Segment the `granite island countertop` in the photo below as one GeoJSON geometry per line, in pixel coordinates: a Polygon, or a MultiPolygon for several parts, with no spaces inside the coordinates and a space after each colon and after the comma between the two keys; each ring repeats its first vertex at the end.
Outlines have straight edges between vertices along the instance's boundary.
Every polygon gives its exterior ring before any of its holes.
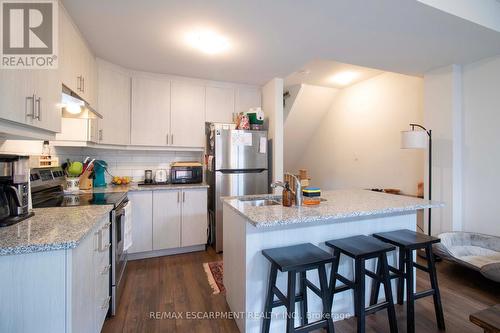
{"type": "Polygon", "coordinates": [[[409,212],[427,208],[442,207],[443,204],[413,197],[375,192],[367,190],[355,189],[351,190],[345,190],[323,191],[321,198],[327,200],[322,202],[317,206],[285,207],[281,205],[259,206],[253,206],[246,202],[238,199],[262,199],[277,199],[281,197],[274,195],[258,195],[222,198],[226,204],[248,220],[254,227],[269,227],[302,223],[308,223],[321,221],[342,220],[359,217],[378,216],[389,214],[409,212]]]}
{"type": "Polygon", "coordinates": [[[91,205],[87,206],[50,208],[42,208],[34,209],[35,216],[11,226],[0,228],[0,255],[8,255],[69,249],[77,247],[78,245],[99,221],[107,215],[113,209],[113,205],[91,205]]]}

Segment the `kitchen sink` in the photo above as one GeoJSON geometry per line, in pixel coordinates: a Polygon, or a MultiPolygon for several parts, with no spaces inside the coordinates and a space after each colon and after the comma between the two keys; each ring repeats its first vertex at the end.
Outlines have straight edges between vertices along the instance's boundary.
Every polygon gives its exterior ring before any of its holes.
{"type": "Polygon", "coordinates": [[[252,206],[260,207],[261,206],[267,206],[280,205],[282,204],[278,201],[269,199],[254,199],[248,200],[250,199],[244,199],[242,200],[240,199],[243,203],[252,206]]]}

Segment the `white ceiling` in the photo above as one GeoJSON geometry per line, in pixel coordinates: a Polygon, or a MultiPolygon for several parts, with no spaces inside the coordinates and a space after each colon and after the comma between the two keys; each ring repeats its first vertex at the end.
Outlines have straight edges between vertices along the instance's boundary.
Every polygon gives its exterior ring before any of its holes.
{"type": "Polygon", "coordinates": [[[286,87],[299,84],[306,84],[318,86],[337,88],[344,88],[382,73],[384,72],[379,70],[358,66],[333,61],[319,60],[316,61],[313,61],[301,67],[301,69],[292,73],[285,78],[285,85],[286,87]],[[330,80],[335,74],[349,72],[356,73],[357,77],[347,84],[343,85],[330,80]]]}
{"type": "Polygon", "coordinates": [[[428,70],[453,63],[466,63],[500,53],[500,33],[485,28],[441,11],[414,0],[310,0],[291,1],[285,0],[255,0],[251,1],[235,0],[141,0],[62,0],[65,6],[97,55],[105,59],[133,69],[244,83],[262,84],[273,77],[284,77],[314,59],[332,60],[413,75],[421,75],[428,70]],[[226,35],[233,43],[232,51],[222,56],[206,56],[186,47],[178,41],[186,31],[197,27],[210,27],[226,35]]]}

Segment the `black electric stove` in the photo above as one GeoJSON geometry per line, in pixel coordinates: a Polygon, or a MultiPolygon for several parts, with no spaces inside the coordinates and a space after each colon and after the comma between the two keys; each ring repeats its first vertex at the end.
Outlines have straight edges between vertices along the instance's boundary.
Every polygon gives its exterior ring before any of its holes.
{"type": "Polygon", "coordinates": [[[100,193],[90,193],[80,192],[68,194],[62,191],[65,176],[61,169],[57,167],[55,168],[43,168],[33,169],[30,176],[31,182],[31,191],[33,208],[66,207],[93,205],[114,205],[115,208],[126,199],[126,192],[100,193]]]}
{"type": "Polygon", "coordinates": [[[81,193],[69,194],[57,191],[59,192],[46,193],[41,196],[33,196],[33,208],[63,207],[83,206],[90,205],[114,205],[115,207],[125,199],[127,193],[81,193]]]}

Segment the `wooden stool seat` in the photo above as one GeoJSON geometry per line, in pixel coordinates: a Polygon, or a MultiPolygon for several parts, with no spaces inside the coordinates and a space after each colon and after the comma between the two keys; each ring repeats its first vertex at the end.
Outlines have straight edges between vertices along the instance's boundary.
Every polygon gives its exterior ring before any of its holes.
{"type": "Polygon", "coordinates": [[[318,268],[316,267],[321,264],[331,263],[333,258],[332,258],[331,254],[309,243],[290,246],[263,250],[262,254],[282,272],[285,272],[293,270],[297,271],[310,269],[308,268],[310,267],[318,268]]]}
{"type": "Polygon", "coordinates": [[[340,239],[327,241],[326,245],[333,248],[338,248],[340,252],[347,255],[352,258],[356,259],[361,258],[367,259],[376,257],[383,253],[394,250],[396,248],[388,244],[380,241],[372,237],[363,235],[359,235],[357,236],[349,237],[340,239]]]}

